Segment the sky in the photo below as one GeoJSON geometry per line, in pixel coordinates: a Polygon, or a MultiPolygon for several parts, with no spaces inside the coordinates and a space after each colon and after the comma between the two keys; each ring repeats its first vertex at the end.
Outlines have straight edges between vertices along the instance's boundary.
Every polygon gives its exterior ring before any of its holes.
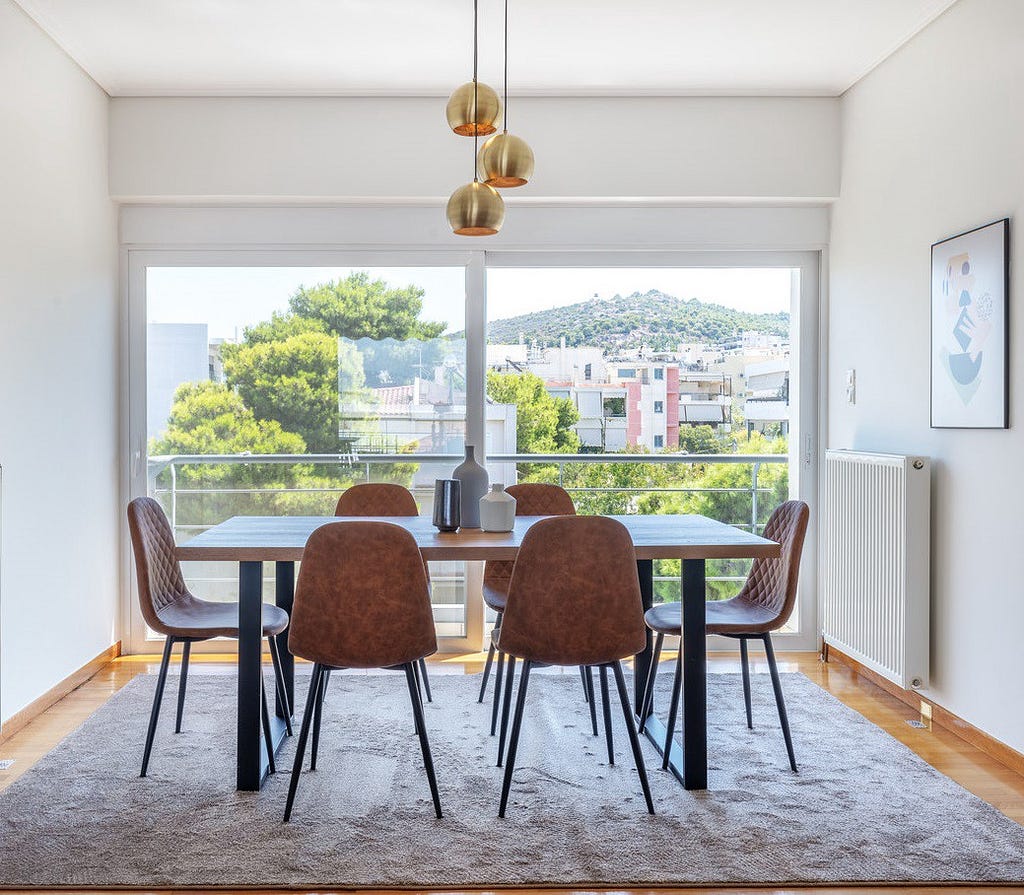
{"type": "MultiPolygon", "coordinates": [[[[605,268],[501,268],[488,271],[488,315],[491,320],[588,300],[657,289],[680,298],[694,298],[756,313],[790,310],[790,269],[605,268]]],[[[269,318],[274,310],[286,310],[289,296],[301,285],[310,285],[345,276],[355,268],[296,268],[256,267],[150,268],[147,272],[147,295],[150,323],[207,323],[209,338],[241,338],[243,328],[269,318]]],[[[397,286],[414,284],[425,289],[423,319],[447,321],[450,332],[464,329],[464,273],[462,268],[372,268],[370,274],[397,286]]]]}

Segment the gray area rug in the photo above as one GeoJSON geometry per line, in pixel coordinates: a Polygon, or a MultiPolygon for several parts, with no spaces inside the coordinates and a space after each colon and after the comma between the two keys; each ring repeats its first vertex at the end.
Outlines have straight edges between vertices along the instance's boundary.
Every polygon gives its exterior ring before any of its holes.
{"type": "Polygon", "coordinates": [[[433,675],[434,702],[426,711],[445,817],[434,818],[402,675],[333,675],[326,712],[318,771],[303,774],[291,824],[281,822],[295,740],[285,743],[276,774],[259,794],[234,792],[234,678],[196,674],[190,681],[184,731],[174,736],[172,686],[168,691],[148,780],[137,776],[154,678],[138,677],[0,797],[0,885],[63,887],[170,886],[397,887],[596,886],[904,881],[1024,881],[1024,829],[938,773],[899,743],[799,674],[783,676],[801,773],[789,771],[767,676],[755,675],[755,730],[746,730],[738,675],[710,675],[710,790],[688,794],[664,771],[649,744],[644,745],[658,815],[647,815],[615,701],[616,764],[609,768],[603,739],[592,737],[578,676],[537,673],[533,678],[507,820],[496,819],[502,772],[494,766],[496,741],[487,735],[490,706],[476,704],[479,677],[433,675]]]}

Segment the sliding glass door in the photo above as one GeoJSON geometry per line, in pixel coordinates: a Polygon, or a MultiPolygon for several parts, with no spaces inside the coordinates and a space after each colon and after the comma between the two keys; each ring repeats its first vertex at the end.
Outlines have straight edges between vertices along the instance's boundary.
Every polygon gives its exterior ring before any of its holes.
{"type": "MultiPolygon", "coordinates": [[[[471,253],[191,252],[141,250],[129,252],[129,422],[132,450],[131,493],[154,495],[164,506],[179,542],[234,515],[331,515],[340,492],[359,481],[392,481],[411,488],[423,513],[431,513],[433,479],[449,476],[468,442],[483,447],[493,482],[553,481],[569,489],[581,513],[701,513],[758,532],[777,502],[798,495],[814,501],[817,388],[817,255],[811,254],[728,255],[471,253]]],[[[437,563],[431,569],[435,621],[444,651],[478,650],[485,634],[479,564],[437,563]]],[[[238,570],[227,563],[187,564],[188,584],[200,597],[235,600],[238,570]]],[[[813,561],[807,560],[800,607],[786,632],[792,648],[814,647],[813,561]]],[[[748,565],[722,561],[709,567],[709,600],[736,593],[748,565]]],[[[678,599],[679,563],[659,563],[656,599],[678,599]]],[[[132,597],[127,618],[134,653],[155,649],[132,597]]],[[[273,568],[265,568],[267,598],[272,600],[273,568]]]]}

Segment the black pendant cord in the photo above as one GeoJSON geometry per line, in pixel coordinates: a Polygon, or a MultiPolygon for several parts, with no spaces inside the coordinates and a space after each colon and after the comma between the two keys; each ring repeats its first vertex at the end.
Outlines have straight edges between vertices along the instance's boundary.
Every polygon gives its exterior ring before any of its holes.
{"type": "Polygon", "coordinates": [[[503,97],[504,107],[503,111],[504,123],[503,132],[508,134],[507,120],[508,98],[508,0],[505,0],[504,5],[504,78],[503,97]]]}
{"type": "Polygon", "coordinates": [[[477,161],[479,128],[478,103],[478,0],[474,0],[474,24],[473,47],[473,87],[474,91],[473,118],[474,151],[473,156],[474,182],[478,182],[477,161]]]}

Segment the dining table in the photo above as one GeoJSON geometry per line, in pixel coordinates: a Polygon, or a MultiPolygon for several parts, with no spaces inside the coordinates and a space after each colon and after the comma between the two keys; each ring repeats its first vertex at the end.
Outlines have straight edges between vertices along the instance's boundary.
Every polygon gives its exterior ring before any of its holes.
{"type": "MultiPolygon", "coordinates": [[[[681,559],[682,648],[682,742],[671,741],[669,768],[687,790],[707,789],[707,661],[705,624],[706,562],[713,559],[771,558],[781,555],[778,543],[701,515],[625,515],[612,516],[627,528],[634,544],[643,610],[652,607],[654,599],[654,560],[681,559]]],[[[262,746],[261,708],[263,567],[268,562],[275,563],[275,603],[290,614],[295,592],[295,564],[301,561],[306,542],[314,530],[328,523],[356,521],[356,517],[266,516],[236,516],[206,530],[175,548],[179,561],[237,561],[239,569],[239,620],[237,698],[237,790],[259,791],[269,771],[266,751],[262,746]]],[[[525,533],[544,516],[516,516],[513,531],[500,533],[469,529],[441,533],[426,516],[377,518],[381,521],[402,526],[413,535],[425,561],[514,561],[525,533]]],[[[287,647],[288,630],[278,636],[288,705],[277,699],[270,727],[274,750],[278,749],[286,736],[286,719],[294,705],[294,659],[287,647]]],[[[640,711],[652,654],[652,636],[648,630],[645,649],[634,658],[634,709],[640,711]]],[[[667,732],[651,706],[643,731],[661,754],[667,732]]],[[[566,557],[565,563],[586,562],[586,557],[566,557]]],[[[373,521],[374,517],[358,517],[358,521],[373,521]]]]}

